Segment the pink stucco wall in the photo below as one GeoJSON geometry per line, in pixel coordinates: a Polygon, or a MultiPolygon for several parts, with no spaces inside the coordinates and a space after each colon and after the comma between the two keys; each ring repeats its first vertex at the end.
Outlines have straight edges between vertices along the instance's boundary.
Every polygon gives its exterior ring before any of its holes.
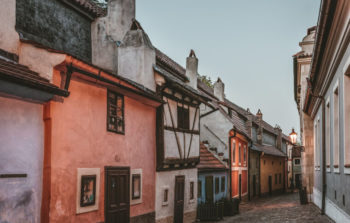
{"type": "MultiPolygon", "coordinates": [[[[108,132],[106,128],[107,89],[90,83],[73,78],[70,84],[70,96],[62,102],[51,102],[52,132],[51,159],[51,191],[50,214],[50,222],[99,222],[104,221],[104,166],[128,166],[132,169],[142,169],[143,173],[142,203],[130,207],[130,217],[154,212],[155,200],[155,148],[156,144],[155,131],[156,116],[155,109],[125,96],[125,135],[108,132]],[[87,213],[76,215],[77,168],[100,168],[100,191],[99,210],[87,213]]],[[[58,86],[60,82],[60,76],[57,71],[54,75],[54,81],[58,86]]]]}

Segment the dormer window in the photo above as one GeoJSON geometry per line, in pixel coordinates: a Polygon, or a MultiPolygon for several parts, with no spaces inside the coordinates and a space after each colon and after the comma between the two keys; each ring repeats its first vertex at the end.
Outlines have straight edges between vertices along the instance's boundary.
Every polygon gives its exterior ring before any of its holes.
{"type": "Polygon", "coordinates": [[[178,121],[177,119],[178,123],[178,128],[183,129],[184,129],[188,130],[189,128],[189,108],[182,107],[178,106],[177,109],[178,121]]]}

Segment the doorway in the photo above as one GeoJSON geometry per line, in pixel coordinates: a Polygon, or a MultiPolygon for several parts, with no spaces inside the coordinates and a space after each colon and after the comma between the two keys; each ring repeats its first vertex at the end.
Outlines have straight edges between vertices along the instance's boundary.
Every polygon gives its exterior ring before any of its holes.
{"type": "Polygon", "coordinates": [[[130,184],[129,186],[130,179],[130,167],[105,167],[105,223],[129,223],[130,219],[130,195],[129,197],[130,191],[129,192],[130,184]]]}
{"type": "Polygon", "coordinates": [[[176,176],[175,181],[175,191],[174,210],[174,223],[183,223],[184,205],[184,195],[185,177],[183,176],[176,176]]]}
{"type": "Polygon", "coordinates": [[[297,188],[300,188],[301,186],[301,174],[295,174],[295,183],[297,188]]]}
{"type": "Polygon", "coordinates": [[[268,176],[268,182],[269,186],[268,184],[269,188],[269,194],[272,195],[272,176],[268,176]]]}

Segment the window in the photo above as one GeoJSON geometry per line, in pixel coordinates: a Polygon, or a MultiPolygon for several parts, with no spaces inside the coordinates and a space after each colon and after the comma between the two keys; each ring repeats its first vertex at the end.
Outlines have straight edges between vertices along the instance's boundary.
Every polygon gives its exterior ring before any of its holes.
{"type": "Polygon", "coordinates": [[[168,189],[164,189],[163,200],[163,204],[169,203],[168,202],[168,192],[169,190],[168,189]]]}
{"type": "Polygon", "coordinates": [[[139,174],[133,174],[132,177],[132,199],[135,200],[140,198],[141,196],[141,175],[139,174]]]}
{"type": "Polygon", "coordinates": [[[194,198],[194,182],[190,182],[190,200],[193,200],[194,198]]]}
{"type": "Polygon", "coordinates": [[[316,168],[316,171],[317,169],[320,165],[319,166],[320,160],[319,152],[320,150],[320,140],[319,142],[320,138],[320,131],[319,133],[320,120],[318,119],[315,124],[314,129],[314,141],[315,141],[314,143],[315,147],[314,160],[315,160],[314,164],[316,168]]]}
{"type": "Polygon", "coordinates": [[[338,87],[336,87],[333,94],[333,117],[333,139],[333,162],[334,168],[338,168],[339,162],[339,96],[338,87]]]}
{"type": "MultiPolygon", "coordinates": [[[[344,157],[344,164],[346,168],[350,168],[350,136],[349,138],[350,132],[350,76],[349,67],[348,69],[344,76],[344,120],[344,126],[345,136],[344,157]]],[[[349,170],[345,168],[345,173],[349,174],[349,170]]]]}
{"type": "Polygon", "coordinates": [[[236,143],[234,139],[232,142],[232,161],[234,165],[236,161],[236,152],[235,147],[236,149],[236,143]]]}
{"type": "Polygon", "coordinates": [[[295,165],[300,165],[300,159],[295,159],[294,161],[295,165]]]}
{"type": "Polygon", "coordinates": [[[279,184],[283,183],[282,182],[282,174],[280,172],[279,177],[279,184]]]}
{"type": "Polygon", "coordinates": [[[219,192],[219,179],[217,176],[215,179],[215,194],[218,194],[219,192]]]}
{"type": "Polygon", "coordinates": [[[277,174],[275,174],[275,184],[277,184],[277,174]]]}
{"type": "Polygon", "coordinates": [[[241,163],[241,144],[239,144],[239,149],[238,153],[239,153],[238,157],[239,159],[239,163],[241,163]]]}
{"type": "Polygon", "coordinates": [[[244,154],[244,162],[246,162],[246,146],[244,146],[244,152],[243,150],[244,154]]]}
{"type": "Polygon", "coordinates": [[[178,106],[177,109],[178,125],[177,127],[179,128],[188,130],[189,128],[189,108],[182,107],[178,106]]]}
{"type": "Polygon", "coordinates": [[[198,186],[197,193],[197,197],[200,198],[202,197],[202,182],[200,181],[198,181],[198,185],[196,186],[198,186]]]}
{"type": "Polygon", "coordinates": [[[225,192],[225,185],[226,183],[225,176],[222,176],[221,179],[221,192],[225,192]]]}
{"type": "Polygon", "coordinates": [[[124,98],[123,96],[108,90],[107,95],[108,93],[107,102],[107,130],[112,132],[124,134],[124,98]]]}
{"type": "Polygon", "coordinates": [[[326,138],[325,137],[326,143],[326,163],[327,167],[330,167],[330,105],[329,100],[326,104],[325,117],[326,118],[325,122],[326,138]]]}

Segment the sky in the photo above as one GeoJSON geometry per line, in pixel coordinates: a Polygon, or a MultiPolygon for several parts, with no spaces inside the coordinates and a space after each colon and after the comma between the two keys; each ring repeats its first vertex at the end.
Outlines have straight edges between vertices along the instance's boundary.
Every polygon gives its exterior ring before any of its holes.
{"type": "Polygon", "coordinates": [[[155,46],[181,65],[185,67],[186,57],[193,48],[199,61],[199,74],[209,76],[215,82],[219,76],[225,84],[225,94],[228,99],[244,108],[249,108],[254,115],[260,107],[263,114],[263,119],[273,126],[277,124],[282,128],[284,133],[288,135],[293,127],[299,131],[299,118],[293,92],[293,64],[292,55],[300,51],[299,43],[306,34],[308,28],[317,24],[320,0],[204,0],[178,0],[174,1],[154,0],[136,0],[136,18],[141,24],[155,46]]]}

